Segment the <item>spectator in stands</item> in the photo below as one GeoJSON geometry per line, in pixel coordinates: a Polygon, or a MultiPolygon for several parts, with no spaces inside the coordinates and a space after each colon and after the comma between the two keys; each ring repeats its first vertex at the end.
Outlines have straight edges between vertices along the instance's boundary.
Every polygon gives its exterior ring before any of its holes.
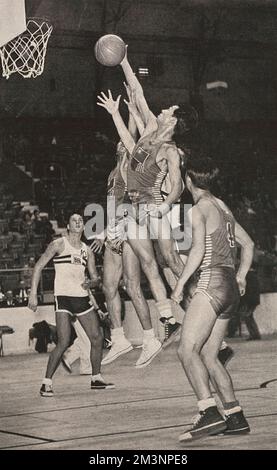
{"type": "Polygon", "coordinates": [[[25,264],[22,272],[21,273],[21,281],[24,282],[24,287],[25,289],[29,289],[31,286],[32,274],[33,276],[33,271],[35,264],[35,259],[34,257],[30,257],[28,261],[28,264],[25,264]]]}
{"type": "Polygon", "coordinates": [[[49,221],[48,217],[42,217],[41,220],[41,232],[44,236],[45,234],[45,241],[48,245],[51,242],[55,233],[55,232],[50,221],[49,221]]]}
{"type": "Polygon", "coordinates": [[[42,224],[39,210],[37,209],[35,209],[31,218],[32,220],[33,227],[33,231],[37,234],[41,234],[42,232],[42,224]]]}
{"type": "Polygon", "coordinates": [[[21,234],[25,234],[29,241],[33,233],[33,223],[30,212],[29,211],[25,211],[23,214],[21,223],[20,224],[20,232],[21,234]]]}
{"type": "Polygon", "coordinates": [[[14,307],[16,306],[16,302],[14,297],[13,292],[12,290],[8,290],[5,295],[6,297],[2,304],[2,307],[14,307]]]}
{"type": "Polygon", "coordinates": [[[15,290],[14,294],[15,294],[16,303],[20,306],[27,306],[28,302],[28,295],[27,290],[25,286],[25,283],[22,279],[19,283],[19,288],[15,290]]]}
{"type": "Polygon", "coordinates": [[[2,307],[2,305],[4,302],[6,298],[5,293],[4,295],[4,290],[2,286],[2,283],[0,283],[0,307],[2,307]]]}

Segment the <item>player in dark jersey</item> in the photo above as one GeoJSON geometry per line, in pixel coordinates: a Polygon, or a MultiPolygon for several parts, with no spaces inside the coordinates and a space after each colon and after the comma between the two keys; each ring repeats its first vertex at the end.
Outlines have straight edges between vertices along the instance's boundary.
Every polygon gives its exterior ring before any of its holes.
{"type": "Polygon", "coordinates": [[[213,180],[218,172],[210,158],[204,160],[188,161],[185,179],[186,185],[192,196],[195,203],[192,209],[191,217],[192,221],[192,246],[183,272],[177,283],[172,295],[172,299],[178,302],[182,299],[184,286],[195,272],[199,270],[199,280],[183,322],[181,340],[178,353],[188,379],[192,386],[198,400],[199,414],[194,425],[179,437],[180,442],[222,432],[232,434],[245,433],[251,431],[235,396],[231,378],[217,357],[220,346],[225,335],[229,320],[239,301],[239,296],[245,293],[246,275],[251,265],[254,245],[252,241],[245,231],[235,220],[232,214],[225,204],[211,194],[210,189],[213,180]],[[212,394],[210,386],[210,379],[214,385],[224,409],[224,418],[219,412],[212,394]],[[237,242],[241,247],[241,260],[237,275],[235,271],[235,258],[237,242]]]}
{"type": "Polygon", "coordinates": [[[183,270],[184,266],[175,248],[168,219],[165,215],[169,212],[170,208],[178,199],[183,189],[180,168],[180,154],[176,145],[177,141],[195,122],[195,110],[189,107],[185,110],[181,110],[178,106],[173,106],[164,111],[156,118],[149,109],[145,99],[141,85],[135,77],[126,56],[121,64],[130,89],[135,90],[137,104],[141,115],[144,119],[145,129],[141,139],[136,143],[128,131],[118,111],[120,95],[114,102],[110,89],[107,96],[102,92],[98,97],[98,105],[104,107],[112,116],[120,137],[131,156],[127,172],[127,183],[128,191],[133,207],[132,214],[128,221],[128,242],[139,259],[143,270],[149,282],[153,296],[156,301],[156,306],[164,323],[169,323],[174,325],[176,321],[173,316],[170,301],[167,297],[166,290],[158,270],[151,238],[158,239],[161,250],[166,262],[176,276],[180,275],[183,270]],[[162,183],[168,172],[171,180],[171,191],[164,202],[161,193],[162,183]]]}
{"type": "MultiPolygon", "coordinates": [[[[120,141],[117,147],[117,165],[111,173],[108,179],[108,196],[114,204],[117,215],[109,221],[107,229],[107,236],[105,242],[104,264],[103,287],[112,324],[111,336],[112,342],[112,347],[102,361],[102,365],[109,364],[120,356],[132,350],[133,347],[129,340],[125,337],[122,325],[121,314],[122,307],[119,292],[119,286],[122,276],[128,294],[133,303],[135,309],[143,329],[143,345],[142,352],[136,363],[136,367],[144,367],[148,365],[161,350],[161,343],[155,336],[152,326],[149,308],[142,291],[140,283],[140,267],[139,260],[133,251],[130,245],[124,241],[125,237],[124,231],[125,227],[124,205],[125,189],[126,169],[125,165],[127,157],[127,151],[120,141]]],[[[101,249],[101,242],[98,240],[94,240],[91,246],[93,250],[101,249]]]]}

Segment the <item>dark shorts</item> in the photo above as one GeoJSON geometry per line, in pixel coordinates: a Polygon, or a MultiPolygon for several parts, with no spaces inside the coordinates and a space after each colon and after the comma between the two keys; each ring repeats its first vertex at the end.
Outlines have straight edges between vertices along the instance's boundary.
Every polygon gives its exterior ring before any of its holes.
{"type": "Polygon", "coordinates": [[[85,314],[92,310],[93,308],[90,302],[89,296],[82,297],[60,296],[55,296],[55,303],[56,309],[55,307],[56,312],[64,312],[68,313],[73,316],[80,316],[85,314]]]}
{"type": "Polygon", "coordinates": [[[240,297],[238,286],[236,280],[236,275],[234,269],[227,267],[221,267],[219,268],[206,269],[200,272],[200,274],[196,289],[194,294],[201,293],[207,296],[217,316],[222,319],[229,319],[237,308],[239,303],[240,297]]]}

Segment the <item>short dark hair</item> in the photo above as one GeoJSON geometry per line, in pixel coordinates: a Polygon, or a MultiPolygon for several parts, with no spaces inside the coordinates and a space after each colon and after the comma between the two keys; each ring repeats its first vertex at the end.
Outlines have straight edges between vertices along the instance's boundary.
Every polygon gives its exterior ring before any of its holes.
{"type": "Polygon", "coordinates": [[[215,179],[219,173],[219,170],[213,159],[210,157],[202,158],[192,157],[188,159],[186,165],[186,175],[190,177],[194,185],[199,188],[206,190],[210,190],[215,179]]]}
{"type": "Polygon", "coordinates": [[[195,129],[198,125],[199,118],[198,113],[194,107],[187,103],[183,104],[182,104],[175,110],[173,115],[177,118],[178,121],[176,125],[177,126],[177,130],[184,132],[182,133],[195,129]]]}
{"type": "Polygon", "coordinates": [[[77,215],[81,217],[83,220],[83,216],[81,212],[82,211],[75,210],[77,211],[72,211],[68,216],[67,221],[68,219],[68,223],[69,223],[72,216],[77,215]]]}

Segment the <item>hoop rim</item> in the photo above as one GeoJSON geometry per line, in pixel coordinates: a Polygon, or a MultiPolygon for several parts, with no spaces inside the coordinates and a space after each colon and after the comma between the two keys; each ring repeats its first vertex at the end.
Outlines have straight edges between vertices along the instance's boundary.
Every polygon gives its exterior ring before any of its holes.
{"type": "Polygon", "coordinates": [[[43,73],[46,53],[48,41],[53,30],[53,26],[47,17],[30,17],[26,19],[26,29],[15,38],[0,48],[0,55],[2,66],[2,76],[8,79],[12,73],[18,73],[25,78],[35,78],[43,73]]]}
{"type": "Polygon", "coordinates": [[[49,16],[41,17],[37,17],[31,16],[33,17],[26,17],[26,26],[30,20],[36,21],[36,22],[38,21],[48,23],[51,25],[49,26],[54,26],[51,23],[50,18],[49,16]]]}

